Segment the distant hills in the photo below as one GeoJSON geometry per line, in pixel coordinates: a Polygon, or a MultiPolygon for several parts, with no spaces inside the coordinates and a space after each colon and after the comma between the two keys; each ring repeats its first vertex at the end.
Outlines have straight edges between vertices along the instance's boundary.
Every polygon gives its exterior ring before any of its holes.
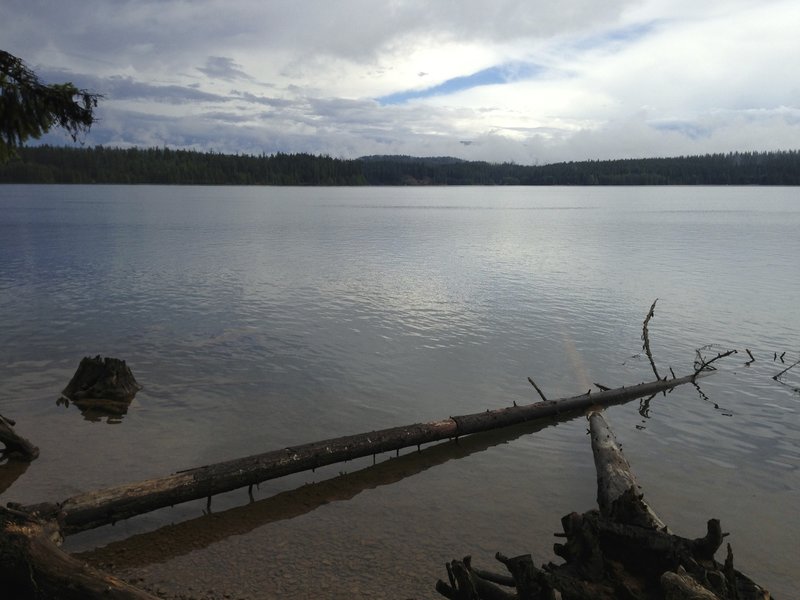
{"type": "Polygon", "coordinates": [[[150,184],[223,185],[375,185],[379,186],[440,185],[800,185],[800,151],[742,152],[661,158],[566,162],[537,166],[464,160],[451,157],[420,157],[385,155],[367,156],[356,159],[341,159],[310,154],[234,155],[163,148],[74,148],[43,145],[19,149],[17,157],[0,166],[0,183],[150,184]]]}

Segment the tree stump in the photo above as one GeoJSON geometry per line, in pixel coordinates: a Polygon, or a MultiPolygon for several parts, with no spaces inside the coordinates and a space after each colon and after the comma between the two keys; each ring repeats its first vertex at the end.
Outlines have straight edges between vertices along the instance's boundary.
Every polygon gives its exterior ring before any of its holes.
{"type": "Polygon", "coordinates": [[[125,361],[109,357],[101,358],[99,355],[95,357],[84,357],[81,361],[75,374],[62,392],[63,396],[78,406],[98,406],[130,403],[141,388],[125,361]]]}

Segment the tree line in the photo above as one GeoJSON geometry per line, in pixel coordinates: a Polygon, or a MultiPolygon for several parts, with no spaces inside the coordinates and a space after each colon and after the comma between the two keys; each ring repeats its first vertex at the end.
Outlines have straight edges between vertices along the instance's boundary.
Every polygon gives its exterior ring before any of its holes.
{"type": "Polygon", "coordinates": [[[414,185],[800,185],[800,151],[741,152],[660,158],[564,162],[537,166],[464,160],[448,157],[373,156],[354,159],[341,159],[323,155],[277,153],[260,156],[159,148],[58,147],[42,145],[18,148],[15,157],[0,166],[0,183],[244,185],[384,185],[391,186],[414,185]]]}

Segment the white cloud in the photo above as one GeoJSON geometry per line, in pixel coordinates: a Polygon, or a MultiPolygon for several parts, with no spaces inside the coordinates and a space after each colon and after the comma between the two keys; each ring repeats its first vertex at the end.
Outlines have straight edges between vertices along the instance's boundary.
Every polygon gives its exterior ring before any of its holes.
{"type": "Polygon", "coordinates": [[[800,80],[792,59],[800,53],[800,4],[781,0],[734,0],[706,3],[681,0],[633,0],[604,3],[602,12],[591,0],[479,2],[475,0],[370,2],[363,0],[186,2],[89,0],[79,3],[7,0],[0,9],[0,35],[5,49],[21,57],[53,81],[69,81],[107,95],[87,143],[152,144],[235,151],[305,151],[347,156],[375,153],[450,154],[470,158],[524,162],[797,147],[800,80]],[[402,96],[391,106],[376,100],[390,95],[434,88],[435,93],[402,96]],[[511,64],[526,67],[512,77],[497,76],[511,64]]]}

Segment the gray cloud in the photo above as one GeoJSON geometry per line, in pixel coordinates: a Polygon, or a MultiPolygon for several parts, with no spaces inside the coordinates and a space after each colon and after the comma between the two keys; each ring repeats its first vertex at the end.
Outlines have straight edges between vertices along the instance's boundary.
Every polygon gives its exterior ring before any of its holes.
{"type": "Polygon", "coordinates": [[[599,13],[593,0],[563,0],[556,9],[551,2],[506,0],[489,3],[479,0],[461,0],[457,3],[408,0],[388,3],[369,0],[306,0],[301,3],[279,0],[268,2],[238,0],[222,3],[211,0],[199,0],[190,4],[152,0],[127,1],[88,0],[78,3],[54,3],[48,0],[5,0],[1,15],[6,22],[22,25],[3,32],[8,44],[40,49],[43,56],[54,43],[62,52],[94,61],[109,56],[124,56],[134,67],[144,69],[151,63],[168,63],[177,55],[205,55],[204,49],[212,42],[222,47],[261,47],[288,49],[297,54],[342,56],[359,61],[374,56],[378,50],[397,46],[402,40],[417,36],[445,39],[481,39],[505,41],[519,37],[543,36],[613,21],[626,6],[636,3],[632,0],[608,0],[599,13]]]}
{"type": "Polygon", "coordinates": [[[200,102],[225,102],[231,98],[221,95],[203,91],[192,85],[160,85],[138,81],[131,77],[121,76],[100,77],[83,74],[76,74],[65,71],[42,69],[38,74],[45,82],[57,82],[70,81],[79,87],[91,90],[104,96],[106,101],[134,100],[147,100],[172,104],[190,104],[200,102]]]}
{"type": "Polygon", "coordinates": [[[290,106],[294,103],[290,100],[259,95],[244,91],[236,90],[232,90],[230,95],[248,102],[272,107],[281,108],[290,106]]]}
{"type": "Polygon", "coordinates": [[[0,36],[4,49],[22,57],[48,81],[69,81],[105,95],[99,110],[101,121],[91,130],[86,143],[155,145],[239,152],[302,151],[352,157],[372,153],[453,154],[464,158],[529,162],[796,147],[800,134],[800,75],[786,57],[800,54],[800,42],[792,25],[800,16],[800,7],[790,0],[730,0],[725,10],[681,0],[616,0],[604,4],[600,14],[591,0],[567,0],[557,4],[536,0],[436,2],[411,0],[383,3],[361,0],[291,2],[244,0],[192,2],[87,0],[80,3],[54,3],[41,0],[7,0],[0,7],[0,36]],[[541,65],[534,78],[524,72],[501,77],[509,65],[541,65]],[[399,98],[396,104],[378,102],[379,98],[399,98]]]}
{"type": "Polygon", "coordinates": [[[210,78],[215,79],[221,79],[227,81],[234,81],[238,79],[249,80],[253,78],[241,70],[241,65],[239,65],[231,58],[216,56],[210,56],[206,61],[205,66],[196,68],[210,78]]]}

